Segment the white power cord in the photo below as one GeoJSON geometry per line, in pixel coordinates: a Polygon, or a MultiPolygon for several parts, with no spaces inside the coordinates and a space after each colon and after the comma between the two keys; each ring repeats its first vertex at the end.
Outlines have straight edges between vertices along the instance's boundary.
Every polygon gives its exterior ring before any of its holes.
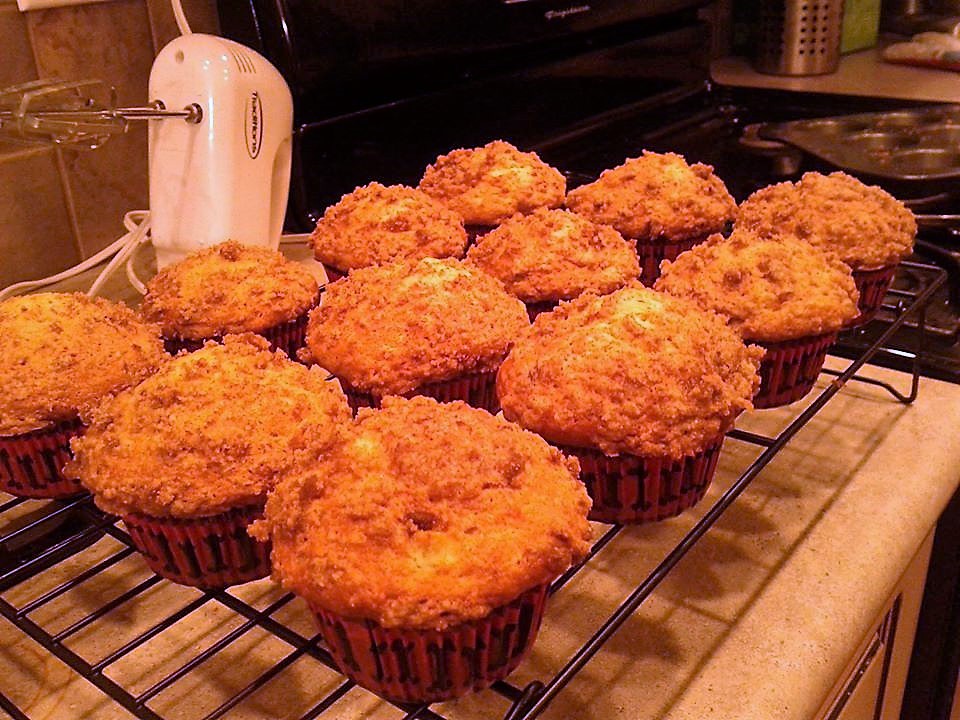
{"type": "Polygon", "coordinates": [[[181,35],[188,35],[192,33],[182,6],[181,0],[171,0],[171,5],[175,20],[181,35]]]}
{"type": "MultiPolygon", "coordinates": [[[[115,271],[129,259],[133,260],[133,254],[141,244],[147,242],[147,235],[151,221],[149,212],[141,211],[132,211],[125,214],[124,225],[129,228],[131,221],[135,223],[134,229],[122,238],[126,240],[111,260],[94,281],[87,294],[91,297],[96,296],[102,287],[115,271]],[[140,216],[140,221],[136,223],[135,216],[140,216]]],[[[128,267],[128,276],[133,273],[132,267],[128,267]]]]}

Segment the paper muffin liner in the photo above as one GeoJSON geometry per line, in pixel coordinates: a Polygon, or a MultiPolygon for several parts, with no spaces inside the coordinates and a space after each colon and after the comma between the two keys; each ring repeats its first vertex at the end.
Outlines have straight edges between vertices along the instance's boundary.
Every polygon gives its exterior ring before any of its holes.
{"type": "Polygon", "coordinates": [[[81,435],[86,427],[77,417],[29,432],[11,436],[0,436],[0,489],[14,496],[46,499],[70,497],[86,491],[79,481],[64,477],[62,470],[65,464],[72,459],[69,443],[71,438],[81,435]]]}
{"type": "Polygon", "coordinates": [[[753,404],[756,409],[764,409],[782,406],[796,401],[808,394],[813,387],[824,364],[827,353],[837,336],[837,331],[820,335],[781,342],[758,342],[767,352],[760,366],[761,385],[753,399],[753,404]]]}
{"type": "MultiPolygon", "coordinates": [[[[266,338],[270,343],[272,350],[282,350],[293,360],[297,359],[296,352],[305,345],[305,341],[309,310],[293,319],[271,327],[256,333],[266,338]]],[[[191,352],[199,350],[207,341],[222,342],[222,335],[216,335],[208,338],[200,339],[164,338],[164,348],[170,354],[175,354],[183,350],[191,352]]]]}
{"type": "Polygon", "coordinates": [[[674,260],[682,253],[704,242],[710,235],[704,235],[682,240],[652,239],[639,239],[635,241],[641,271],[640,280],[645,286],[651,286],[660,277],[660,265],[663,260],[674,260]]]}
{"type": "Polygon", "coordinates": [[[865,324],[872,320],[882,305],[886,294],[893,282],[899,263],[878,268],[858,270],[852,272],[855,283],[860,295],[858,304],[859,314],[845,325],[845,327],[854,327],[865,324]]]}
{"type": "Polygon", "coordinates": [[[539,314],[552,311],[559,305],[559,301],[555,300],[550,301],[530,302],[525,302],[528,316],[530,321],[533,322],[539,314]]]}
{"type": "Polygon", "coordinates": [[[122,517],[132,541],[154,573],[180,584],[204,588],[221,588],[254,580],[270,575],[270,544],[259,542],[247,534],[247,526],[263,515],[264,503],[259,503],[212,516],[197,518],[163,518],[134,513],[122,517]]]}
{"type": "Polygon", "coordinates": [[[327,276],[327,284],[335,282],[347,276],[347,272],[327,264],[323,263],[324,268],[327,276]]]}
{"type": "Polygon", "coordinates": [[[581,468],[580,478],[593,502],[588,519],[607,523],[636,524],[660,521],[677,515],[698,503],[706,492],[715,473],[723,441],[725,436],[721,435],[700,452],[695,455],[677,460],[659,457],[643,457],[626,454],[608,456],[598,449],[567,446],[557,446],[566,454],[574,456],[579,460],[581,468]]]}
{"type": "MultiPolygon", "coordinates": [[[[496,370],[466,374],[452,379],[424,384],[405,394],[404,397],[423,396],[431,397],[441,402],[449,402],[461,400],[474,407],[486,410],[494,414],[500,411],[499,402],[496,392],[496,370]]],[[[379,408],[382,396],[360,391],[341,379],[341,385],[350,406],[355,411],[362,407],[370,407],[379,408]]]]}
{"type": "Polygon", "coordinates": [[[326,644],[342,673],[360,685],[391,701],[406,703],[430,703],[452,699],[487,687],[511,673],[525,657],[533,644],[541,623],[549,585],[541,584],[521,594],[513,601],[494,610],[485,617],[441,630],[410,630],[383,627],[374,621],[349,619],[315,606],[311,608],[326,644]]]}

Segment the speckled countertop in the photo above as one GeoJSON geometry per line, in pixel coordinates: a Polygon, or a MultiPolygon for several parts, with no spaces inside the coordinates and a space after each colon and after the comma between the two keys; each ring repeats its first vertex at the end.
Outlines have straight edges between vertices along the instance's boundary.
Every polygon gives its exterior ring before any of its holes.
{"type": "MultiPolygon", "coordinates": [[[[960,386],[923,379],[916,404],[903,407],[879,388],[852,382],[819,413],[768,466],[711,531],[545,713],[549,718],[809,718],[818,710],[960,480],[960,434],[946,430],[960,426],[960,386]]],[[[553,674],[760,452],[758,447],[728,438],[714,485],[698,508],[670,521],[624,531],[551,600],[541,634],[530,657],[510,679],[518,685],[553,674]]],[[[131,717],[5,621],[0,619],[0,690],[35,720],[131,717]]],[[[291,646],[255,628],[148,703],[163,718],[200,718],[290,652],[291,646]]],[[[211,601],[107,670],[108,678],[139,692],[243,623],[241,617],[211,601]]],[[[163,581],[73,636],[67,644],[86,659],[97,660],[198,595],[163,581]]],[[[299,657],[259,691],[228,713],[228,718],[296,718],[340,684],[341,678],[308,657],[299,657]]],[[[32,614],[31,619],[49,630],[58,630],[149,577],[145,564],[135,554],[32,614]]],[[[19,606],[118,549],[116,541],[106,538],[65,563],[3,593],[3,598],[19,606]]],[[[339,700],[321,718],[399,718],[402,713],[356,688],[339,700]]],[[[487,692],[437,707],[447,718],[502,718],[508,702],[487,692]]],[[[789,408],[749,413],[738,424],[743,428],[774,435],[802,409],[803,402],[789,408]]],[[[266,579],[230,591],[261,608],[280,595],[266,579]]],[[[304,605],[297,599],[273,615],[305,635],[314,634],[304,605]]],[[[907,376],[870,367],[867,374],[907,386],[907,376]]]]}

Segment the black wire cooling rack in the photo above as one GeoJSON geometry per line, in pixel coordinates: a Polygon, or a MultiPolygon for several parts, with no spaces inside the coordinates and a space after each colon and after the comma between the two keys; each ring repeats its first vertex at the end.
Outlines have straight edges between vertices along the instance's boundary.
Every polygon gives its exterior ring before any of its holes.
{"type": "MultiPolygon", "coordinates": [[[[49,609],[59,600],[81,590],[100,575],[114,571],[135,552],[125,531],[115,519],[98,511],[87,496],[67,501],[39,501],[14,498],[0,504],[0,615],[130,713],[145,720],[169,720],[151,704],[160,695],[183,683],[227,649],[261,635],[281,641],[279,657],[211,710],[204,709],[203,720],[223,718],[273,680],[303,661],[318,664],[327,674],[326,691],[298,716],[303,720],[323,717],[343,717],[342,700],[357,686],[337,673],[336,666],[317,633],[288,623],[284,614],[294,596],[284,593],[262,604],[243,599],[234,589],[210,591],[183,588],[175,607],[94,659],[75,650],[73,641],[112,613],[129,610],[166,584],[179,588],[149,573],[120,593],[95,604],[95,609],[65,622],[49,609]],[[197,613],[225,612],[231,629],[198,652],[186,652],[184,662],[168,668],[145,684],[126,683],[111,676],[111,670],[179,623],[187,623],[197,613]],[[15,602],[16,591],[45,572],[61,568],[64,578],[26,602],[15,602]],[[109,540],[113,549],[92,563],[71,565],[86,549],[109,540]]],[[[907,354],[886,345],[909,316],[924,335],[926,309],[935,291],[945,283],[946,273],[935,266],[905,262],[909,270],[925,280],[913,290],[890,290],[884,308],[895,317],[888,327],[840,372],[827,371],[836,378],[780,433],[771,437],[734,429],[729,435],[734,440],[762,447],[762,451],[704,515],[553,676],[519,686],[506,681],[496,682],[488,692],[499,694],[510,707],[503,720],[530,720],[537,717],[628,619],[772,459],[848,381],[861,381],[883,386],[901,403],[913,403],[919,389],[920,357],[913,353],[911,386],[903,390],[877,380],[856,375],[862,366],[882,353],[895,353],[901,360],[907,354]]],[[[585,560],[552,583],[551,594],[565,585],[623,530],[623,526],[612,525],[601,534],[585,560]]],[[[431,707],[395,705],[396,716],[408,720],[443,720],[444,716],[431,707]]],[[[0,693],[0,709],[16,720],[29,720],[29,715],[0,693]]]]}

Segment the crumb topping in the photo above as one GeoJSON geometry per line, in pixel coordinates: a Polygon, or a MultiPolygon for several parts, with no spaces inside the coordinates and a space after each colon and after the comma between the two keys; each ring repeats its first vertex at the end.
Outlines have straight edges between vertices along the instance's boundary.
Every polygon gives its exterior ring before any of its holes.
{"type": "Polygon", "coordinates": [[[121,304],[77,294],[41,293],[7,299],[0,304],[0,436],[18,435],[69,419],[87,410],[104,396],[135,384],[154,371],[166,359],[158,327],[142,322],[133,310],[121,304]]]}
{"type": "Polygon", "coordinates": [[[728,240],[716,234],[706,242],[681,255],[673,262],[665,261],[655,288],[669,294],[689,299],[702,309],[715,311],[728,319],[728,324],[748,340],[780,341],[836,331],[857,315],[859,294],[849,268],[841,261],[796,238],[762,239],[749,230],[737,229],[728,240]]]}
{"type": "Polygon", "coordinates": [[[480,148],[454,150],[437,158],[435,163],[427,167],[419,185],[420,189],[460,215],[468,225],[495,225],[517,213],[528,213],[539,207],[554,208],[563,205],[566,181],[560,172],[545,163],[534,152],[522,152],[509,143],[497,139],[480,148]]]}
{"type": "Polygon", "coordinates": [[[751,400],[759,385],[758,368],[764,352],[760,347],[746,346],[718,315],[700,310],[693,303],[650,290],[637,282],[603,297],[589,292],[551,312],[539,315],[530,329],[516,344],[499,371],[496,385],[505,417],[557,444],[600,449],[609,456],[624,453],[645,457],[679,458],[696,454],[732,427],[735,418],[744,410],[752,408],[751,400]]]}
{"type": "Polygon", "coordinates": [[[335,382],[326,382],[324,372],[288,360],[281,352],[269,352],[269,343],[258,335],[225,336],[223,345],[210,342],[197,352],[180,354],[140,385],[120,393],[84,418],[90,425],[84,436],[70,443],[76,459],[66,467],[65,474],[80,481],[93,492],[98,506],[113,514],[141,513],[158,517],[203,517],[259,502],[278,480],[323,450],[351,415],[344,396],[335,382]]]}
{"type": "Polygon", "coordinates": [[[786,182],[760,189],[743,202],[737,220],[737,226],[751,229],[763,236],[776,237],[791,235],[837,255],[854,270],[880,267],[897,263],[912,252],[917,229],[913,213],[901,202],[879,187],[867,185],[845,173],[837,172],[827,175],[805,173],[797,184],[786,182]]]}
{"type": "Polygon", "coordinates": [[[317,281],[306,268],[287,259],[278,251],[228,241],[221,244],[194,252],[179,262],[164,268],[149,282],[140,312],[148,320],[161,325],[164,336],[192,340],[200,340],[230,333],[259,332],[299,317],[317,302],[318,292],[317,281]]]}
{"type": "Polygon", "coordinates": [[[425,259],[359,269],[327,288],[322,304],[311,313],[306,338],[308,350],[316,362],[361,391],[382,395],[406,393],[425,383],[449,379],[462,374],[497,369],[518,335],[529,325],[524,305],[505,291],[498,280],[455,259],[425,259]]]}
{"type": "Polygon", "coordinates": [[[530,432],[460,402],[441,404],[426,397],[410,399],[387,398],[381,410],[361,409],[353,427],[313,467],[284,479],[268,499],[265,519],[250,527],[253,536],[273,539],[272,566],[277,580],[315,605],[350,618],[371,619],[387,627],[438,629],[484,616],[536,585],[552,580],[589,551],[591,532],[586,518],[591,502],[578,478],[579,465],[530,432]]]}
{"type": "Polygon", "coordinates": [[[596,222],[612,225],[626,237],[638,240],[686,240],[721,231],[736,214],[737,206],[722,180],[715,175],[711,166],[699,163],[688,165],[682,156],[672,153],[662,154],[644,151],[641,157],[628,159],[620,166],[604,171],[595,182],[576,188],[567,195],[566,207],[596,222]]]}
{"type": "Polygon", "coordinates": [[[329,207],[318,223],[310,239],[317,260],[344,271],[366,266],[408,259],[420,259],[426,257],[462,257],[467,243],[467,236],[460,216],[420,190],[398,185],[386,187],[374,181],[343,196],[339,202],[329,207]]]}
{"type": "Polygon", "coordinates": [[[467,263],[476,266],[501,280],[510,292],[526,302],[537,302],[573,298],[587,290],[608,293],[638,277],[640,270],[635,247],[610,226],[596,224],[569,211],[539,209],[530,214],[514,216],[476,242],[467,252],[467,263]]]}

